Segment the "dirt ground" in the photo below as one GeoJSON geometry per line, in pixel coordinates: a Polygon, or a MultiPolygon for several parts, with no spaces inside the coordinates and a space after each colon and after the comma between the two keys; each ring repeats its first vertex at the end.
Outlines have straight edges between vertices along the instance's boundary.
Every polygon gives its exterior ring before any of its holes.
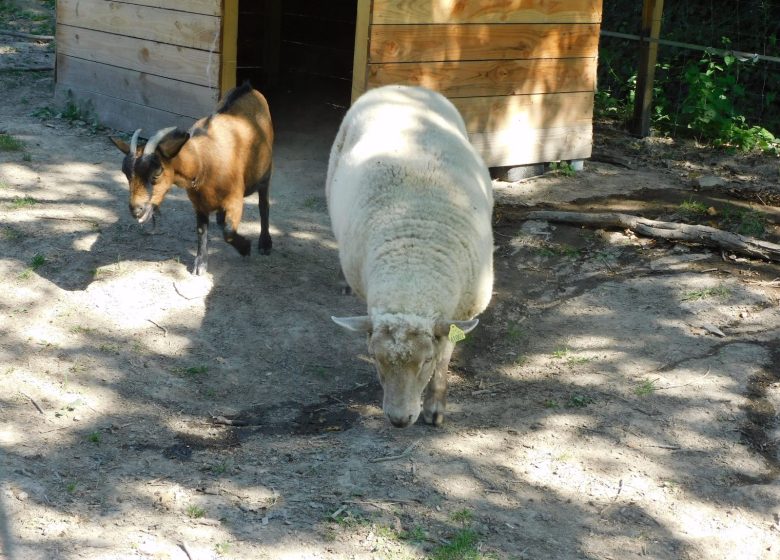
{"type": "MultiPolygon", "coordinates": [[[[338,329],[329,316],[364,313],[361,301],[340,291],[336,246],[329,228],[323,189],[328,150],[343,111],[327,104],[305,114],[281,102],[273,108],[278,135],[272,184],[273,254],[241,259],[213,227],[208,278],[190,276],[195,247],[194,217],[182,190],[167,197],[159,235],[136,225],[129,215],[120,154],[102,133],[62,119],[31,117],[34,110],[53,106],[51,72],[2,72],[0,131],[24,142],[24,149],[0,153],[0,556],[11,560],[46,559],[472,558],[531,559],[772,559],[780,557],[780,266],[693,245],[656,242],[625,231],[604,231],[529,221],[524,216],[531,209],[621,210],[653,218],[678,219],[686,203],[711,208],[712,222],[729,213],[764,222],[767,240],[779,239],[778,158],[734,155],[663,139],[635,140],[612,127],[597,126],[595,153],[620,158],[621,165],[592,161],[574,177],[554,173],[516,184],[496,182],[495,295],[477,330],[455,350],[447,420],[439,430],[420,423],[405,430],[393,429],[380,413],[381,391],[362,339],[338,329]],[[695,186],[709,175],[721,179],[711,188],[695,186]]],[[[247,200],[241,231],[255,240],[260,232],[255,198],[247,200]]]]}

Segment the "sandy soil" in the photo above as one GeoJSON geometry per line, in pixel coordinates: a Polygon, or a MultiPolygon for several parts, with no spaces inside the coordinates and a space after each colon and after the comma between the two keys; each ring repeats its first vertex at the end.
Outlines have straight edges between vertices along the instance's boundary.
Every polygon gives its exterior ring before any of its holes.
{"type": "MultiPolygon", "coordinates": [[[[39,120],[29,112],[53,103],[49,73],[1,74],[0,130],[25,142],[25,150],[0,153],[0,555],[12,559],[503,558],[522,559],[772,559],[780,556],[780,422],[780,320],[778,266],[689,245],[658,243],[618,231],[600,231],[528,221],[523,216],[532,208],[631,211],[653,218],[673,215],[683,201],[698,200],[722,213],[727,205],[756,211],[767,220],[768,238],[777,241],[780,207],[760,204],[776,194],[780,167],[777,158],[734,156],[658,139],[636,141],[611,128],[598,128],[596,152],[621,155],[631,168],[592,162],[576,177],[549,175],[518,184],[496,184],[496,294],[474,335],[458,347],[452,366],[449,414],[441,430],[421,424],[394,430],[380,413],[380,389],[361,339],[332,325],[329,316],[363,313],[363,304],[340,291],[336,248],[329,227],[323,192],[328,149],[342,112],[326,104],[305,115],[280,104],[273,108],[278,135],[271,215],[274,253],[242,259],[213,231],[209,278],[190,276],[196,241],[191,206],[180,190],[166,200],[159,236],[137,226],[129,216],[120,155],[105,136],[59,119],[39,120]],[[710,190],[693,190],[696,177],[713,174],[725,183],[710,190]]],[[[247,200],[242,232],[256,239],[260,229],[255,199],[247,200]]]]}

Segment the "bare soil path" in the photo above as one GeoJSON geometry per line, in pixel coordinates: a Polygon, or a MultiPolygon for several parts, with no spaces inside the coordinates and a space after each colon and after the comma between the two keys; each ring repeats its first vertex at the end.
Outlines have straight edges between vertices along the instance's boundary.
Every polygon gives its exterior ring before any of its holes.
{"type": "MultiPolygon", "coordinates": [[[[208,279],[189,276],[196,241],[191,206],[181,191],[165,200],[161,233],[153,236],[130,219],[120,155],[104,135],[59,119],[40,120],[29,113],[51,105],[52,79],[50,73],[0,73],[0,131],[25,143],[19,151],[0,151],[0,557],[11,559],[364,558],[660,559],[777,558],[780,553],[780,309],[777,265],[723,255],[701,247],[654,242],[623,231],[599,231],[525,220],[530,209],[629,212],[655,219],[672,219],[694,203],[713,208],[715,226],[725,213],[761,220],[766,238],[778,242],[780,208],[760,202],[777,190],[780,167],[776,158],[728,155],[662,140],[634,141],[613,128],[597,129],[597,150],[622,155],[632,169],[594,162],[577,176],[548,175],[519,184],[496,184],[496,291],[477,331],[455,351],[448,419],[440,430],[422,424],[394,430],[380,414],[380,390],[361,337],[350,337],[329,321],[330,315],[360,314],[364,305],[339,291],[338,261],[322,193],[328,150],[342,113],[328,105],[303,115],[279,103],[274,114],[278,135],[271,215],[274,253],[242,259],[214,233],[208,279]],[[717,174],[724,184],[709,190],[693,189],[698,177],[717,174]]],[[[260,234],[256,202],[248,199],[241,231],[254,239],[260,234]]]]}

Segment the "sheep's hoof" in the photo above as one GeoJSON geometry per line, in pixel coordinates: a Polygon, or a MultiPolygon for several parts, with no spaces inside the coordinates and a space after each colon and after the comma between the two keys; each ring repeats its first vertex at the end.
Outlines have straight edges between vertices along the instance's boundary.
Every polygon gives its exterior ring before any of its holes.
{"type": "Polygon", "coordinates": [[[436,427],[441,427],[443,423],[444,419],[444,411],[436,411],[432,412],[424,411],[423,415],[425,422],[432,425],[436,427]]]}

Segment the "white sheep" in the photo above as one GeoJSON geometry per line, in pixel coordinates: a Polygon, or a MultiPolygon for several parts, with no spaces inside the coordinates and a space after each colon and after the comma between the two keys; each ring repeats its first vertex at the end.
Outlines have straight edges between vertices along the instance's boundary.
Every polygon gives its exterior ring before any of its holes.
{"type": "Polygon", "coordinates": [[[360,97],[345,116],[331,150],[326,186],[327,201],[333,230],[338,243],[341,267],[349,286],[367,302],[368,316],[333,318],[336,323],[350,330],[368,333],[368,349],[375,363],[384,392],[383,410],[393,425],[403,428],[417,421],[422,393],[426,388],[423,409],[425,422],[441,425],[446,405],[447,371],[454,344],[449,335],[452,324],[466,334],[479,323],[474,317],[485,309],[491,297],[493,281],[491,216],[493,203],[490,175],[484,163],[469,142],[464,122],[457,110],[443,95],[423,88],[394,85],[371,90],[360,97]]]}

